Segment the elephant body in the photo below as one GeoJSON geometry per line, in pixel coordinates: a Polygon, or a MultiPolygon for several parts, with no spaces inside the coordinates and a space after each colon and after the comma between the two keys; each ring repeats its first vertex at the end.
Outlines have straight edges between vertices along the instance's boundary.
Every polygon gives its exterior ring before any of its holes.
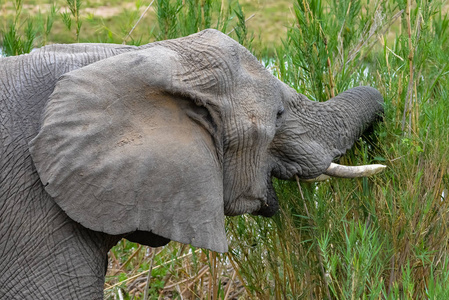
{"type": "Polygon", "coordinates": [[[151,246],[158,246],[174,240],[222,252],[227,250],[223,216],[250,213],[271,216],[277,211],[277,199],[271,183],[272,175],[285,180],[295,175],[306,179],[323,174],[334,158],[343,154],[382,111],[382,98],[376,90],[366,87],[350,90],[324,103],[313,103],[269,74],[246,49],[218,31],[208,29],[198,34],[175,40],[158,42],[139,47],[102,44],[48,45],[27,55],[0,59],[0,271],[0,299],[101,299],[108,251],[122,237],[151,246]]]}
{"type": "Polygon", "coordinates": [[[28,55],[8,58],[0,58],[0,88],[1,92],[0,113],[1,126],[0,133],[0,265],[0,299],[101,299],[103,294],[104,275],[107,264],[107,251],[120,239],[90,230],[69,218],[44,189],[30,156],[28,143],[38,133],[44,108],[59,77],[63,74],[108,57],[134,49],[134,47],[112,46],[100,45],[55,45],[45,47],[28,55]]]}

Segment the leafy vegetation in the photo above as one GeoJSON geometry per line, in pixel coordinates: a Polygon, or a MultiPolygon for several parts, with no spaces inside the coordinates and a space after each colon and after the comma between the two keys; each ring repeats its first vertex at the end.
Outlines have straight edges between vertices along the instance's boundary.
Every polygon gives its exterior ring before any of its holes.
{"type": "Polygon", "coordinates": [[[98,2],[56,1],[48,10],[24,17],[22,0],[16,0],[2,26],[1,41],[4,55],[15,55],[30,51],[33,47],[56,41],[65,42],[88,41],[138,44],[150,41],[186,35],[208,27],[216,28],[230,35],[250,49],[282,80],[313,100],[323,101],[353,86],[369,85],[378,89],[385,98],[385,117],[339,161],[344,164],[384,163],[388,166],[387,171],[375,177],[355,180],[333,179],[319,183],[275,182],[281,208],[280,213],[271,219],[249,216],[227,218],[227,228],[231,251],[226,255],[174,243],[162,248],[150,249],[124,240],[111,250],[105,293],[108,299],[143,299],[146,290],[150,298],[161,298],[266,299],[302,298],[307,299],[446,299],[449,295],[448,213],[449,209],[449,124],[448,3],[442,1],[380,0],[376,1],[346,0],[298,0],[290,2],[280,1],[279,7],[289,12],[288,28],[279,30],[274,44],[260,43],[269,39],[262,34],[268,30],[251,30],[251,23],[269,28],[270,17],[276,18],[269,5],[251,5],[251,1],[231,2],[208,0],[193,0],[179,1],[157,0],[135,27],[149,3],[138,1],[111,19],[97,17],[85,9],[100,6],[98,2]],[[253,13],[264,16],[263,23],[255,17],[249,20],[253,13]]]}

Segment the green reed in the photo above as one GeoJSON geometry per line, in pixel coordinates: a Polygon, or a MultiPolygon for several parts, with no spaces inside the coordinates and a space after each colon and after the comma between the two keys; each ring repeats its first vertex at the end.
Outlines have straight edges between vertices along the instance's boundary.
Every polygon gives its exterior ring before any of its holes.
{"type": "Polygon", "coordinates": [[[246,234],[243,229],[232,231],[236,245],[232,253],[241,266],[252,265],[252,269],[240,268],[253,296],[261,298],[348,299],[370,298],[413,299],[428,297],[439,299],[447,293],[447,245],[449,234],[447,225],[448,197],[448,144],[449,132],[447,107],[448,103],[449,75],[446,58],[449,50],[447,11],[442,13],[442,3],[423,1],[414,2],[406,1],[298,1],[294,3],[296,20],[291,26],[282,46],[277,49],[276,75],[315,101],[323,101],[350,87],[361,84],[375,86],[385,97],[385,115],[383,121],[373,131],[358,142],[340,161],[347,164],[383,163],[388,166],[387,171],[373,178],[352,180],[336,179],[314,184],[276,183],[282,209],[280,215],[271,220],[263,220],[253,217],[241,227],[251,227],[251,234],[246,234]],[[268,238],[250,249],[258,255],[243,255],[253,239],[268,238]],[[258,270],[264,274],[256,277],[251,269],[258,270]]]}

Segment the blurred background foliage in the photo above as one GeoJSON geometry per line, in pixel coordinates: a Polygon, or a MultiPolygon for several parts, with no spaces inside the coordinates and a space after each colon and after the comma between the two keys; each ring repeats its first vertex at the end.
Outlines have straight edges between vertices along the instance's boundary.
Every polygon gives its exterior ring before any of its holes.
{"type": "Polygon", "coordinates": [[[139,44],[187,35],[211,27],[228,34],[245,46],[278,78],[315,101],[324,101],[353,86],[369,85],[378,89],[385,98],[385,114],[383,120],[368,132],[339,162],[348,165],[382,163],[388,166],[385,172],[374,177],[354,180],[334,179],[318,183],[300,183],[293,181],[274,181],[282,210],[270,219],[248,215],[226,219],[230,251],[225,255],[172,242],[164,247],[153,249],[123,240],[111,250],[105,293],[107,299],[346,299],[449,299],[448,208],[449,170],[449,25],[447,1],[376,0],[314,0],[278,1],[158,0],[152,1],[48,0],[12,1],[0,0],[0,41],[3,55],[17,55],[50,43],[97,42],[139,44]]]}

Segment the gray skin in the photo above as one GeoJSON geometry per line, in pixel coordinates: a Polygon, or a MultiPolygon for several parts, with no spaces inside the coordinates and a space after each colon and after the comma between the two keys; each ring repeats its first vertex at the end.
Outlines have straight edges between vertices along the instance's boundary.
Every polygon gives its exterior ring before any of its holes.
{"type": "Polygon", "coordinates": [[[272,217],[279,205],[270,178],[289,179],[295,175],[306,179],[321,175],[334,159],[342,155],[382,111],[382,98],[378,91],[369,87],[353,88],[324,103],[312,102],[274,77],[243,47],[219,31],[208,30],[184,38],[154,43],[139,47],[101,44],[54,45],[44,47],[27,55],[0,59],[0,278],[0,299],[102,299],[107,252],[122,237],[151,246],[158,246],[173,240],[222,252],[227,251],[223,216],[249,213],[272,217]]]}

